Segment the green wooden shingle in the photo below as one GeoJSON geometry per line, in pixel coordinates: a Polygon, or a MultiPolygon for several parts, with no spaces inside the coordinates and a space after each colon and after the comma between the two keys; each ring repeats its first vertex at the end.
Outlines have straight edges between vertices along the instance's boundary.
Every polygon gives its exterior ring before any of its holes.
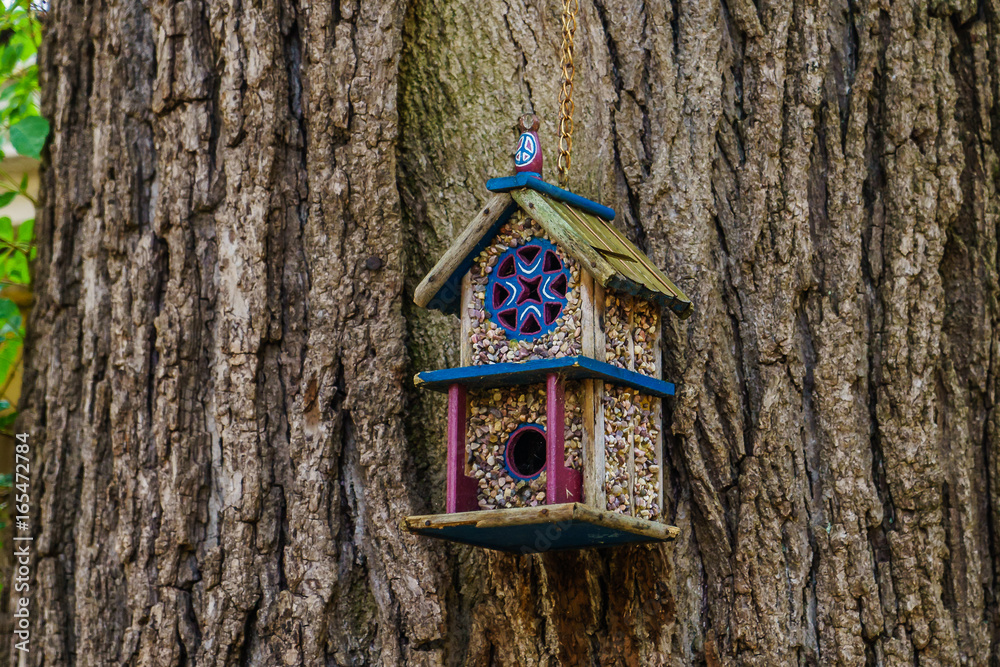
{"type": "Polygon", "coordinates": [[[438,262],[417,288],[414,299],[418,305],[436,308],[445,312],[457,312],[457,304],[454,298],[443,297],[457,294],[464,272],[468,270],[472,254],[490,240],[498,228],[497,223],[509,218],[511,208],[518,207],[539,223],[559,246],[582,265],[600,285],[655,301],[675,312],[682,319],[688,317],[693,309],[690,299],[659,270],[647,256],[605,220],[532,188],[520,188],[494,198],[438,262]]]}

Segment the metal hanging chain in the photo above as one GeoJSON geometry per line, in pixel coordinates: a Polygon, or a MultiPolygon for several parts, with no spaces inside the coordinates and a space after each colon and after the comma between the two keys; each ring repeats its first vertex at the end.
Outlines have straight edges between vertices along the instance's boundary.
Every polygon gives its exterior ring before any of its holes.
{"type": "Polygon", "coordinates": [[[571,160],[574,104],[573,99],[573,81],[575,72],[574,57],[574,37],[577,26],[576,17],[579,10],[579,0],[562,0],[562,35],[561,58],[562,82],[560,96],[559,141],[559,154],[558,161],[559,183],[563,188],[567,188],[571,160]]]}

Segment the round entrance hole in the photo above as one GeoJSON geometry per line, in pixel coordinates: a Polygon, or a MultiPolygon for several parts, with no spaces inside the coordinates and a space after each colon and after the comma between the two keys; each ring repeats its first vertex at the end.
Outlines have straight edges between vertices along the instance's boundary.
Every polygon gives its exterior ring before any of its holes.
{"type": "Polygon", "coordinates": [[[519,427],[509,438],[505,451],[505,464],[512,476],[521,479],[532,479],[538,476],[545,467],[546,463],[546,439],[542,427],[533,424],[519,427]]]}

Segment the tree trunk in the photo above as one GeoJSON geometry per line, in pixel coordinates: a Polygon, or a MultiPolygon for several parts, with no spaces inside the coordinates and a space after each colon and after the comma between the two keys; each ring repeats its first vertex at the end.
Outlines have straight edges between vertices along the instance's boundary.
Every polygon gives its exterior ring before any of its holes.
{"type": "Polygon", "coordinates": [[[457,320],[412,306],[412,289],[486,198],[485,178],[509,174],[515,117],[530,110],[542,116],[549,181],[555,174],[560,2],[523,1],[160,2],[52,0],[42,63],[45,113],[54,123],[44,177],[22,429],[32,435],[34,524],[31,653],[11,653],[31,665],[913,665],[1000,664],[1000,417],[996,409],[1000,348],[998,249],[1000,22],[996,0],[868,0],[582,1],[577,38],[572,190],[618,209],[618,224],[694,299],[695,316],[666,322],[665,378],[678,381],[678,395],[667,407],[666,518],[682,530],[674,545],[516,557],[409,536],[398,528],[403,515],[444,511],[444,401],[411,387],[414,371],[458,365],[457,320]]]}

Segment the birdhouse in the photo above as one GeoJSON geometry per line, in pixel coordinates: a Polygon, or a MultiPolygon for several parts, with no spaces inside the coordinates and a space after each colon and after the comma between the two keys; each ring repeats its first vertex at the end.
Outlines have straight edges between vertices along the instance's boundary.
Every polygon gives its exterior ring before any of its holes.
{"type": "Polygon", "coordinates": [[[446,514],[407,517],[403,525],[412,532],[516,553],[671,540],[679,530],[663,523],[663,473],[662,400],[674,394],[674,385],[662,379],[660,319],[671,312],[683,318],[693,309],[687,297],[612,224],[614,210],[543,181],[536,123],[524,123],[515,156],[516,176],[488,180],[486,188],[494,194],[418,286],[414,302],[461,318],[460,367],[417,374],[416,385],[448,394],[446,514]]]}

